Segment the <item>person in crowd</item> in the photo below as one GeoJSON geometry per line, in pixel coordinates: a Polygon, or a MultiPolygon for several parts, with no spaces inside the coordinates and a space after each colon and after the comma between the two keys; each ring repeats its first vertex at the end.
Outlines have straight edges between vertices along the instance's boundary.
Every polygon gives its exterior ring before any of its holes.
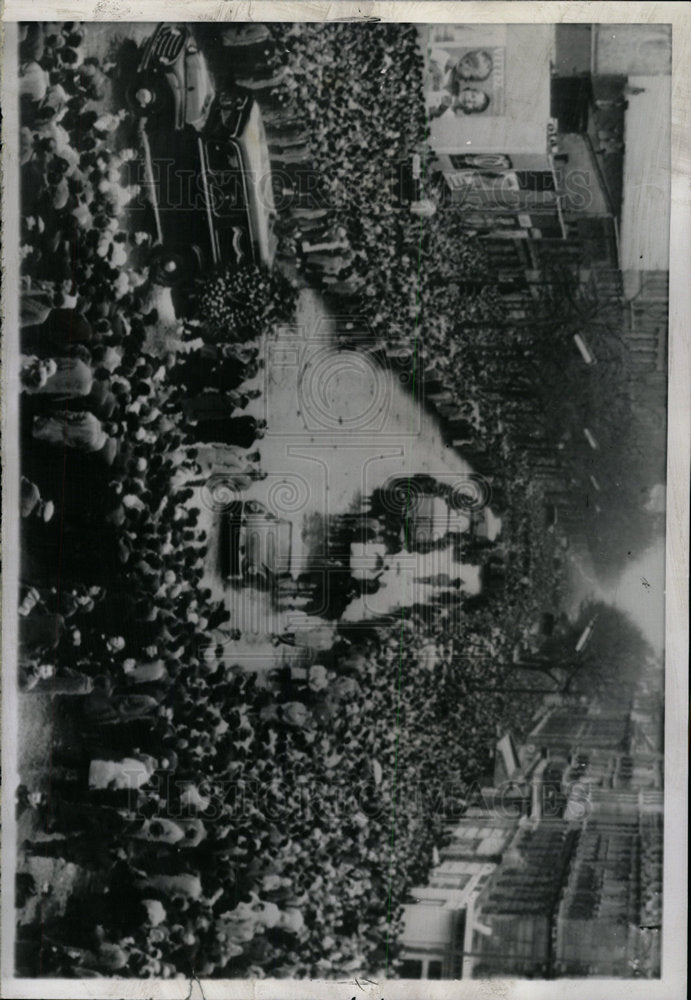
{"type": "Polygon", "coordinates": [[[44,500],[37,485],[23,475],[20,480],[20,517],[25,518],[36,518],[47,524],[52,518],[55,511],[55,506],[53,500],[44,500]]]}
{"type": "Polygon", "coordinates": [[[65,447],[86,453],[96,453],[103,449],[109,439],[108,434],[101,421],[89,412],[69,412],[61,414],[57,413],[47,416],[36,415],[33,422],[33,437],[37,441],[60,447],[65,447]]]}
{"type": "Polygon", "coordinates": [[[94,379],[92,369],[78,357],[61,357],[59,358],[27,358],[23,360],[21,376],[25,393],[33,395],[39,395],[55,403],[59,403],[78,397],[88,396],[92,389],[94,379]]]}

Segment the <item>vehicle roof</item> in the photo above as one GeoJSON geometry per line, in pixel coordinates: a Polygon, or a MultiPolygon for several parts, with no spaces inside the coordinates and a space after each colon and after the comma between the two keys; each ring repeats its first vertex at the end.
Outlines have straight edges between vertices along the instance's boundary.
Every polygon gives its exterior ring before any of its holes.
{"type": "Polygon", "coordinates": [[[263,566],[271,572],[280,574],[289,572],[291,564],[292,538],[292,524],[289,520],[271,517],[264,513],[248,513],[242,529],[246,557],[251,562],[263,566]]]}
{"type": "Polygon", "coordinates": [[[253,221],[254,235],[262,261],[269,263],[274,258],[275,246],[270,220],[276,213],[271,182],[271,167],[266,136],[258,103],[254,102],[245,126],[236,140],[241,150],[245,167],[252,181],[248,185],[249,200],[253,221]]]}

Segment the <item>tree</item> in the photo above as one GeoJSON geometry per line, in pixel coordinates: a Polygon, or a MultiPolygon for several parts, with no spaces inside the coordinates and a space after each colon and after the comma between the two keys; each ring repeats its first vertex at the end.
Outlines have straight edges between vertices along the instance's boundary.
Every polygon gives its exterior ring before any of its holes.
{"type": "Polygon", "coordinates": [[[552,671],[558,670],[562,678],[562,687],[565,692],[589,695],[597,694],[610,700],[619,701],[626,698],[631,685],[635,684],[653,653],[652,649],[639,628],[624,611],[613,605],[602,602],[587,601],[582,605],[572,626],[556,637],[545,642],[540,651],[540,658],[552,663],[552,671]],[[578,650],[579,639],[584,643],[578,650]]]}

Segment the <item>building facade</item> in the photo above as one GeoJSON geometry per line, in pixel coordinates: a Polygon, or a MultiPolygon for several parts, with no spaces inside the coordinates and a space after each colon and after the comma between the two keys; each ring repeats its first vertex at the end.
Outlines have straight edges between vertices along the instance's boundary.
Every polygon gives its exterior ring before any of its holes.
{"type": "Polygon", "coordinates": [[[427,886],[414,888],[406,910],[402,975],[411,978],[543,978],[588,976],[659,977],[661,956],[663,778],[662,703],[659,677],[637,687],[629,710],[616,712],[557,705],[545,711],[523,746],[502,755],[505,760],[495,788],[483,790],[482,805],[471,807],[456,825],[427,886]],[[517,799],[502,793],[511,787],[522,792],[517,799]],[[555,781],[561,785],[561,796],[550,795],[555,781]]]}
{"type": "Polygon", "coordinates": [[[420,979],[458,979],[464,976],[463,967],[471,933],[473,907],[483,888],[496,869],[517,828],[518,817],[499,814],[493,810],[477,806],[469,808],[465,815],[449,832],[449,843],[440,853],[440,862],[431,872],[428,885],[414,887],[404,911],[403,962],[400,973],[403,978],[420,979]]]}
{"type": "Polygon", "coordinates": [[[631,709],[621,712],[556,707],[545,714],[528,738],[530,751],[570,759],[561,781],[566,804],[561,818],[528,819],[475,904],[474,915],[479,925],[471,932],[467,970],[475,977],[659,976],[662,894],[663,749],[661,691],[642,683],[633,695],[631,709]]]}

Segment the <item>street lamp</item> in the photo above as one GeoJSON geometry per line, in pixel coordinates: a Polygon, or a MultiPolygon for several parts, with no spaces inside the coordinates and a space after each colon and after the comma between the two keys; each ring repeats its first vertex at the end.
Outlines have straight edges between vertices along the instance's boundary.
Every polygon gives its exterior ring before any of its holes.
{"type": "Polygon", "coordinates": [[[584,435],[590,447],[594,450],[599,450],[599,444],[597,440],[590,430],[586,426],[583,430],[584,435]]]}
{"type": "Polygon", "coordinates": [[[597,363],[597,360],[587,344],[580,334],[575,334],[573,338],[576,345],[584,360],[587,365],[592,365],[597,363]]]}
{"type": "Polygon", "coordinates": [[[593,616],[586,626],[578,640],[575,647],[575,651],[580,654],[591,638],[594,627],[597,620],[597,616],[593,616]]]}

